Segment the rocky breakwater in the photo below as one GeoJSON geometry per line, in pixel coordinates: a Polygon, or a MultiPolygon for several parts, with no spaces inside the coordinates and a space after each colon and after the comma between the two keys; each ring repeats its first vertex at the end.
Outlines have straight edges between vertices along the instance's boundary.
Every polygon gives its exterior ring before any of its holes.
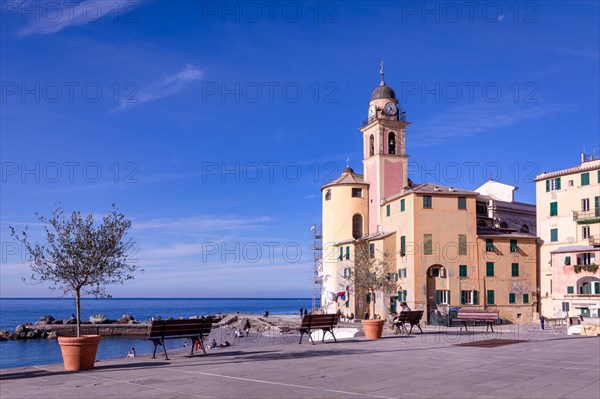
{"type": "MultiPolygon", "coordinates": [[[[76,327],[76,320],[73,318],[66,320],[58,320],[51,316],[42,316],[38,322],[34,323],[24,323],[17,326],[14,332],[4,330],[0,330],[0,341],[12,339],[34,339],[47,338],[54,339],[60,336],[70,336],[75,335],[76,327]]],[[[119,320],[109,320],[101,315],[90,316],[90,321],[82,322],[82,334],[96,334],[106,336],[137,335],[143,335],[147,334],[148,326],[147,322],[141,322],[137,321],[130,315],[123,315],[119,320]]]]}

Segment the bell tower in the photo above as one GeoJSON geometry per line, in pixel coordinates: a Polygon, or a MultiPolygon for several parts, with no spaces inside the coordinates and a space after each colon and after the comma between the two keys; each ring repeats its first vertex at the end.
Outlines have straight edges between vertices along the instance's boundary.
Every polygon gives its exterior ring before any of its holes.
{"type": "Polygon", "coordinates": [[[381,81],[379,85],[372,93],[368,111],[368,119],[359,130],[363,133],[363,154],[364,177],[369,186],[369,197],[368,201],[369,217],[369,223],[368,230],[369,234],[376,233],[381,223],[380,201],[399,192],[408,185],[406,145],[405,136],[406,127],[410,122],[405,121],[405,113],[398,105],[395,93],[384,81],[384,63],[382,59],[380,66],[381,81]]]}

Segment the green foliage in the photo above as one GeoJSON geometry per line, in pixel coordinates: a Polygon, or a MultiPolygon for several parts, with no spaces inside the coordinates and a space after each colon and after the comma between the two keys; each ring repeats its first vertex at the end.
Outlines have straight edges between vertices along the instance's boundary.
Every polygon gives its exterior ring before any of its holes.
{"type": "Polygon", "coordinates": [[[74,212],[68,217],[59,206],[53,211],[51,219],[35,213],[39,220],[44,226],[46,237],[46,244],[33,243],[27,228],[19,234],[11,225],[11,234],[16,240],[22,243],[29,256],[29,266],[32,272],[30,281],[34,283],[49,283],[51,289],[61,291],[64,295],[75,294],[77,317],[77,335],[80,336],[80,295],[92,295],[96,297],[110,297],[105,290],[106,285],[122,284],[126,281],[134,278],[133,273],[138,270],[138,266],[130,261],[135,243],[128,235],[132,222],[121,214],[113,204],[111,211],[102,219],[102,223],[95,225],[92,213],[84,217],[78,212],[74,212]]]}

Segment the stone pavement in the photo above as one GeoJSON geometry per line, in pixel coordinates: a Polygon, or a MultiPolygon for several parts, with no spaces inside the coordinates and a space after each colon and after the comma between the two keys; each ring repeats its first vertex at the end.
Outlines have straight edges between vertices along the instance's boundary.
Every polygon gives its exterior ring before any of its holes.
{"type": "Polygon", "coordinates": [[[367,341],[359,337],[333,343],[256,345],[255,347],[218,349],[205,356],[189,356],[182,352],[170,355],[171,359],[142,357],[98,362],[93,370],[75,373],[65,372],[60,365],[0,370],[0,395],[1,399],[16,398],[338,398],[518,398],[600,398],[600,338],[563,335],[526,328],[519,331],[519,326],[505,327],[503,331],[487,334],[481,331],[459,334],[454,327],[449,333],[429,326],[423,335],[398,336],[388,335],[377,341],[367,341]]]}

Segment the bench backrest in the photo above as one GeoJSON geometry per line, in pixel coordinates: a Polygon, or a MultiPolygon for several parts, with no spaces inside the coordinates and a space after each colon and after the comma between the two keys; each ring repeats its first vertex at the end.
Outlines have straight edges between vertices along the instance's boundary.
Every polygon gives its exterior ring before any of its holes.
{"type": "Polygon", "coordinates": [[[305,329],[308,328],[312,329],[323,328],[331,328],[337,325],[340,317],[336,314],[322,314],[310,315],[306,314],[308,315],[303,316],[302,322],[300,327],[305,329]]]}
{"type": "Polygon", "coordinates": [[[421,320],[421,319],[423,315],[424,311],[420,310],[418,311],[404,311],[399,314],[400,321],[404,322],[415,323],[421,320]]]}
{"type": "Polygon", "coordinates": [[[457,316],[457,319],[478,320],[485,320],[494,321],[499,319],[499,311],[492,310],[472,309],[459,309],[457,316]]]}
{"type": "Polygon", "coordinates": [[[212,328],[213,318],[201,318],[199,319],[169,320],[156,320],[151,323],[150,327],[149,338],[155,338],[181,336],[198,336],[202,335],[204,336],[209,334],[212,328]]]}

